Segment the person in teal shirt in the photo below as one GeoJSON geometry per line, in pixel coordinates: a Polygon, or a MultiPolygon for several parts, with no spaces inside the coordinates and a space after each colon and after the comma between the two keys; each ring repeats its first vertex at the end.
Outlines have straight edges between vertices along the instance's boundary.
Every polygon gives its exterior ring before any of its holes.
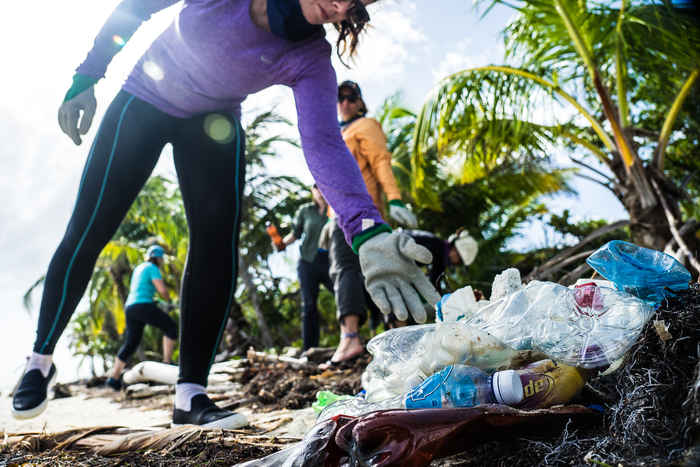
{"type": "Polygon", "coordinates": [[[166,287],[159,269],[163,264],[163,248],[157,245],[152,245],[147,252],[148,260],[137,266],[133,271],[129,295],[125,304],[126,324],[126,341],[118,353],[113,370],[112,377],[107,380],[106,384],[116,390],[120,390],[123,386],[121,379],[121,374],[127,361],[133,354],[140,343],[146,324],[151,325],[164,330],[163,345],[164,356],[163,362],[172,364],[172,356],[178,335],[177,325],[171,317],[155,304],[154,299],[156,291],[168,302],[168,310],[173,307],[169,292],[166,287]]]}
{"type": "Polygon", "coordinates": [[[318,247],[322,229],[328,220],[328,204],[315,183],[311,189],[313,199],[312,203],[304,205],[297,211],[293,225],[292,232],[283,239],[284,247],[303,237],[300,249],[301,257],[299,261],[297,270],[302,298],[302,338],[304,351],[319,345],[320,332],[319,325],[320,320],[317,302],[321,283],[332,293],[333,291],[333,283],[329,274],[329,256],[328,251],[318,247]]]}

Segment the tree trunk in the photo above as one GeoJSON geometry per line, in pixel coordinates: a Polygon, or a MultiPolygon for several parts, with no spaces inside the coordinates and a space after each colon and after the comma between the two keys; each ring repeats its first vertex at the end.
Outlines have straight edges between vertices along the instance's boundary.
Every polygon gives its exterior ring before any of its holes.
{"type": "MultiPolygon", "coordinates": [[[[625,172],[622,166],[613,167],[613,171],[624,187],[624,194],[618,197],[630,216],[632,236],[633,241],[640,246],[664,252],[667,246],[676,244],[672,230],[676,230],[687,244],[688,256],[697,258],[700,248],[700,242],[695,234],[694,224],[682,229],[683,225],[679,204],[682,199],[689,198],[683,187],[679,187],[666,177],[650,168],[645,168],[644,173],[649,181],[658,181],[657,186],[672,217],[667,214],[659,197],[654,193],[658,203],[652,207],[643,209],[640,194],[625,172]]],[[[695,277],[698,273],[692,265],[688,264],[689,269],[695,277]]]]}
{"type": "MultiPolygon", "coordinates": [[[[243,314],[240,304],[234,300],[230,310],[229,315],[225,329],[225,333],[227,345],[227,350],[232,353],[244,354],[251,342],[251,338],[244,331],[245,329],[249,329],[250,325],[243,314]]],[[[262,349],[262,346],[257,347],[262,349]]]]}
{"type": "Polygon", "coordinates": [[[271,333],[270,328],[264,315],[256,289],[252,281],[252,278],[248,270],[248,266],[245,262],[242,256],[239,255],[239,267],[243,281],[251,299],[256,315],[257,320],[261,333],[261,337],[265,346],[268,348],[274,347],[274,340],[271,333]]]}
{"type": "MultiPolygon", "coordinates": [[[[666,218],[663,208],[659,202],[648,208],[643,208],[642,199],[645,195],[640,193],[628,174],[623,164],[619,164],[611,168],[623,188],[623,195],[618,197],[629,215],[631,223],[632,240],[637,244],[643,247],[662,251],[672,236],[666,218]]],[[[648,182],[652,178],[648,170],[643,170],[648,182]]],[[[651,194],[656,197],[653,191],[651,194]]]]}

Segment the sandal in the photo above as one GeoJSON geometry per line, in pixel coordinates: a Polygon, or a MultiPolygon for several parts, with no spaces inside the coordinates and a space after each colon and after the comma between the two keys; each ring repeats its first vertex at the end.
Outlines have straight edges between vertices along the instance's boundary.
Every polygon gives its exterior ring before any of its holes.
{"type": "Polygon", "coordinates": [[[348,364],[356,362],[361,357],[364,355],[364,350],[363,352],[347,359],[336,362],[331,360],[331,359],[328,360],[323,364],[328,365],[328,369],[333,368],[338,368],[343,364],[348,364]]]}
{"type": "MultiPolygon", "coordinates": [[[[332,358],[326,361],[323,365],[327,365],[327,369],[335,368],[339,368],[343,363],[353,363],[356,361],[366,353],[366,350],[363,345],[362,352],[352,357],[339,361],[332,361],[332,358]]],[[[347,333],[341,333],[341,340],[344,339],[361,338],[359,332],[351,332],[347,333]]]]}

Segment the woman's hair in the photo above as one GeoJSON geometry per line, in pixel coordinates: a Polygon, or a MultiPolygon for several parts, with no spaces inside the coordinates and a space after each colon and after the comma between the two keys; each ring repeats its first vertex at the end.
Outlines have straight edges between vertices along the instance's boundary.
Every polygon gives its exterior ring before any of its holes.
{"type": "Polygon", "coordinates": [[[159,265],[159,260],[163,258],[157,257],[150,257],[147,261],[152,263],[153,264],[157,266],[159,265]]]}
{"type": "Polygon", "coordinates": [[[343,59],[343,55],[347,53],[347,55],[351,60],[354,59],[359,41],[359,36],[367,28],[367,23],[357,25],[353,25],[349,21],[344,20],[338,23],[332,23],[339,35],[336,45],[337,54],[341,62],[344,65],[349,68],[343,59]]]}

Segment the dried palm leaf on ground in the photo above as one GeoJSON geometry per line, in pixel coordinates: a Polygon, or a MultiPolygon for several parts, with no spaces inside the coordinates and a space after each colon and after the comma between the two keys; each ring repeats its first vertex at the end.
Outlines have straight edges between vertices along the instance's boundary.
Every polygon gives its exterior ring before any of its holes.
{"type": "Polygon", "coordinates": [[[141,429],[132,429],[120,427],[98,427],[79,430],[70,430],[59,433],[49,434],[44,433],[6,434],[1,453],[6,454],[22,452],[36,453],[50,451],[56,452],[70,449],[74,451],[92,451],[98,455],[107,457],[131,452],[158,451],[166,455],[188,444],[197,444],[201,442],[227,448],[238,446],[251,446],[280,449],[298,441],[291,438],[282,440],[275,437],[253,435],[236,430],[224,430],[217,428],[204,428],[192,425],[185,425],[165,430],[141,429]]]}

